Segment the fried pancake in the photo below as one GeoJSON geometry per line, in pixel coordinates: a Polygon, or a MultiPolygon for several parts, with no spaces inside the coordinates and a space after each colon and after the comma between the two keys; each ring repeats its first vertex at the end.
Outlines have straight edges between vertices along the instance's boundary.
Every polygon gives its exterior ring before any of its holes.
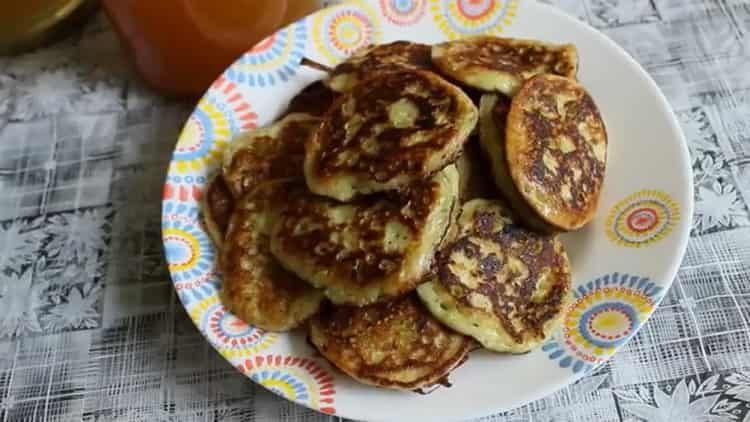
{"type": "Polygon", "coordinates": [[[605,173],[607,150],[607,135],[605,125],[592,98],[581,85],[574,80],[552,75],[539,75],[526,82],[512,102],[507,121],[506,138],[507,164],[515,186],[526,201],[545,222],[561,230],[574,230],[580,228],[592,219],[597,207],[605,173]]]}
{"type": "Polygon", "coordinates": [[[269,252],[269,231],[276,213],[277,203],[291,187],[287,181],[274,181],[264,183],[238,201],[229,223],[222,260],[223,270],[223,280],[221,293],[223,303],[230,311],[249,324],[271,331],[285,331],[294,328],[316,313],[323,299],[323,294],[281,267],[269,252]]]}
{"type": "Polygon", "coordinates": [[[321,81],[316,81],[305,88],[291,100],[287,110],[287,114],[300,113],[308,114],[314,116],[322,116],[333,103],[338,94],[330,89],[321,81]]]}
{"type": "Polygon", "coordinates": [[[228,145],[223,158],[223,172],[226,183],[233,196],[238,199],[261,183],[270,180],[288,178],[303,178],[302,165],[304,158],[304,143],[314,129],[319,123],[319,118],[306,114],[291,114],[271,125],[240,134],[228,145]]]}
{"type": "Polygon", "coordinates": [[[224,238],[235,203],[234,199],[231,194],[220,172],[214,176],[209,183],[203,197],[202,205],[203,219],[206,230],[214,243],[218,250],[222,250],[224,238]]]}
{"type": "Polygon", "coordinates": [[[475,338],[486,348],[500,352],[523,353],[540,345],[559,324],[571,287],[571,277],[568,259],[561,243],[556,237],[543,236],[526,230],[514,223],[509,213],[499,201],[476,199],[465,204],[458,224],[459,236],[452,244],[441,250],[438,257],[438,276],[418,288],[419,296],[435,317],[457,331],[475,338]]]}
{"type": "Polygon", "coordinates": [[[333,91],[341,93],[347,92],[370,75],[406,69],[428,69],[432,68],[431,57],[431,47],[424,44],[405,41],[397,41],[390,43],[367,47],[357,52],[345,61],[334,68],[329,77],[325,82],[333,91]]]}
{"type": "Polygon", "coordinates": [[[489,162],[494,182],[517,215],[528,227],[540,232],[550,234],[558,231],[555,227],[551,226],[537,216],[536,211],[528,205],[516,187],[512,179],[507,165],[506,148],[506,125],[511,103],[510,99],[504,96],[495,94],[486,94],[481,98],[480,109],[480,145],[489,162]]]}
{"type": "Polygon", "coordinates": [[[539,74],[551,73],[575,79],[578,65],[577,49],[573,44],[555,45],[533,40],[503,38],[488,36],[476,36],[435,45],[432,49],[432,61],[441,72],[465,85],[485,91],[502,93],[510,96],[515,94],[525,80],[539,74]]]}
{"type": "Polygon", "coordinates": [[[410,294],[390,302],[379,303],[360,308],[348,306],[324,306],[319,314],[311,320],[309,332],[310,341],[322,355],[343,372],[360,382],[381,387],[405,390],[411,390],[431,386],[444,380],[451,371],[464,362],[474,344],[472,340],[443,326],[429,313],[414,295],[410,294]]]}
{"type": "Polygon", "coordinates": [[[427,178],[456,159],[478,119],[478,111],[467,96],[459,89],[432,73],[424,71],[399,71],[376,76],[339,98],[326,115],[321,124],[305,146],[305,178],[311,191],[343,201],[348,201],[358,194],[400,189],[427,178]]]}
{"type": "Polygon", "coordinates": [[[287,205],[272,230],[271,251],[285,267],[316,287],[325,289],[326,296],[336,304],[366,305],[400,295],[413,290],[429,270],[437,247],[446,234],[453,206],[457,199],[458,175],[454,166],[450,166],[428,180],[399,193],[363,197],[349,203],[342,203],[301,190],[289,193],[286,199],[287,205]]]}

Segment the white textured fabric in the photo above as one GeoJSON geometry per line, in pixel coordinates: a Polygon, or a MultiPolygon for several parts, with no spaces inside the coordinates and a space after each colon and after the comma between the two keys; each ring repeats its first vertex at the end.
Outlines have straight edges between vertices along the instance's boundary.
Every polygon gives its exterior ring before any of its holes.
{"type": "MultiPolygon", "coordinates": [[[[157,99],[130,74],[106,20],[99,16],[77,35],[50,48],[15,58],[0,58],[0,421],[333,421],[258,389],[229,365],[203,340],[177,301],[163,261],[160,234],[160,189],[177,132],[192,106],[157,99]]],[[[629,51],[658,82],[675,108],[688,138],[695,174],[696,215],[689,249],[675,284],[651,320],[621,352],[594,374],[552,396],[485,421],[750,421],[750,128],[750,0],[552,0],[554,4],[602,30],[629,51]]]]}

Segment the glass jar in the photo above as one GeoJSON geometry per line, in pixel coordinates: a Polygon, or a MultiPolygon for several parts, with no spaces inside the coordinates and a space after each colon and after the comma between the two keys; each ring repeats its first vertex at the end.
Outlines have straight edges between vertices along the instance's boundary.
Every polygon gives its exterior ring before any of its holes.
{"type": "Polygon", "coordinates": [[[312,12],[321,6],[321,0],[238,0],[226,1],[204,0],[102,0],[103,7],[120,36],[127,51],[139,73],[149,85],[163,94],[179,97],[196,97],[202,94],[218,75],[235,60],[260,40],[281,27],[312,12]]]}

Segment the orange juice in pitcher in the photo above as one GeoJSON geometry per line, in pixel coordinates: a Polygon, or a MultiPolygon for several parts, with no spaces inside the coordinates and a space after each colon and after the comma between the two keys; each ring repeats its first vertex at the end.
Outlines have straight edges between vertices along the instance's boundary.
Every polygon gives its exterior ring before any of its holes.
{"type": "Polygon", "coordinates": [[[152,87],[165,94],[182,97],[198,97],[222,71],[252,46],[284,25],[302,17],[320,7],[320,0],[233,0],[225,3],[208,0],[101,0],[104,8],[121,37],[130,57],[141,75],[152,87]]]}

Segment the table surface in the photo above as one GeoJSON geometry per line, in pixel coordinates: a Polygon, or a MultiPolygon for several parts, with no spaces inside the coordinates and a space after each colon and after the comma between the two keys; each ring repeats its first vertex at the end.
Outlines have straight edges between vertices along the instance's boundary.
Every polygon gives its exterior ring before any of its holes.
{"type": "MultiPolygon", "coordinates": [[[[276,397],[254,385],[221,358],[200,335],[176,298],[163,259],[160,232],[160,196],[166,167],[180,127],[191,109],[190,104],[170,102],[153,95],[128,71],[108,22],[100,15],[75,36],[44,50],[11,59],[0,58],[0,355],[0,421],[63,421],[94,420],[149,421],[321,421],[338,419],[319,415],[276,397]]],[[[750,119],[750,0],[549,0],[556,5],[599,28],[630,52],[656,80],[671,102],[687,135],[695,177],[696,212],[688,251],[672,289],[647,325],[609,362],[598,371],[554,395],[486,421],[538,421],[750,421],[750,119]]]]}

